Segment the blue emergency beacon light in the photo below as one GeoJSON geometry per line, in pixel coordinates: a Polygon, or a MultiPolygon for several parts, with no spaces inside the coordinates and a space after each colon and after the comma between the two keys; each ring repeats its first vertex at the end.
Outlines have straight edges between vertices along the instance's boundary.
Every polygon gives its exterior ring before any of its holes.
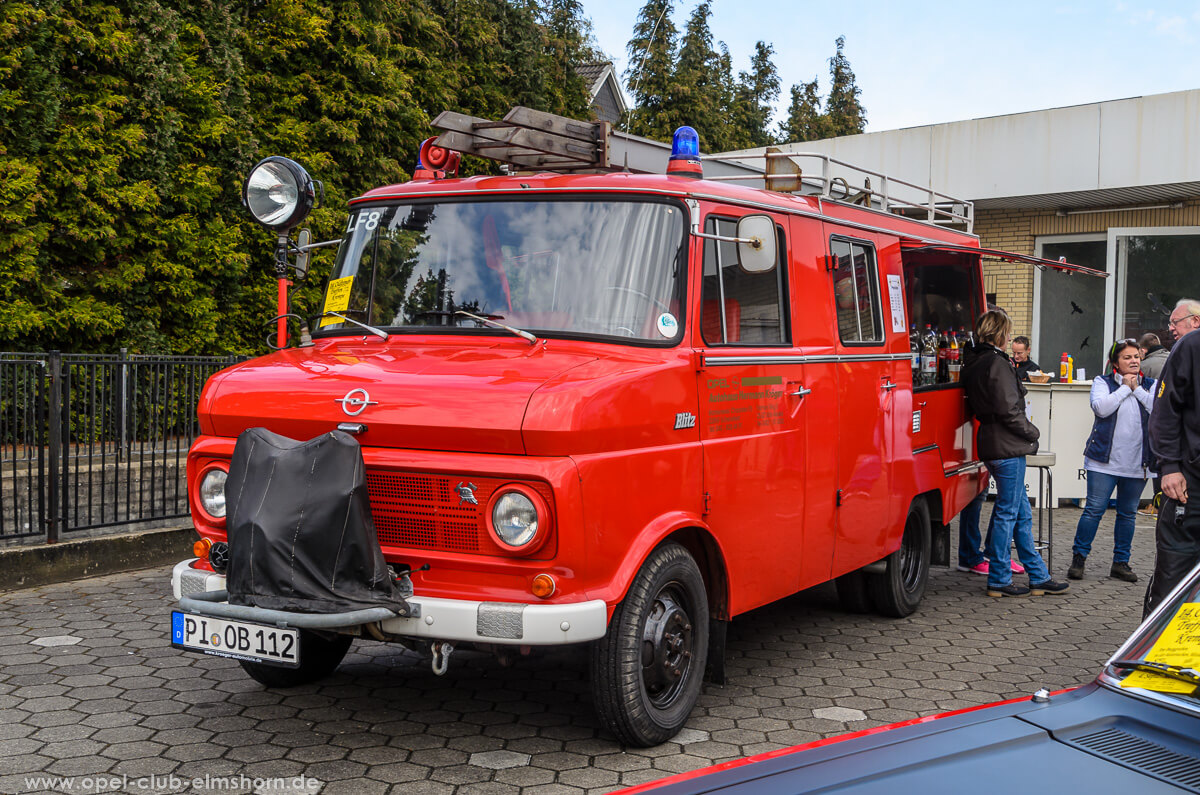
{"type": "Polygon", "coordinates": [[[667,174],[692,178],[700,178],[704,175],[699,155],[699,141],[697,132],[691,126],[681,126],[673,133],[672,151],[667,168],[667,174]]]}

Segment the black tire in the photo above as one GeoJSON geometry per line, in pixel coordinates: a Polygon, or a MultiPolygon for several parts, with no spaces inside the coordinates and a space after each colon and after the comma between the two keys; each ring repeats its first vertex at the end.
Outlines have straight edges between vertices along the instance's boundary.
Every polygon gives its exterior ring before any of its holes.
{"type": "Polygon", "coordinates": [[[244,671],[256,681],[268,687],[277,688],[295,687],[317,681],[331,674],[341,662],[353,641],[352,636],[337,634],[327,637],[305,630],[300,630],[300,666],[295,669],[248,661],[239,661],[244,671]]]}
{"type": "Polygon", "coordinates": [[[836,590],[840,602],[845,610],[854,613],[866,613],[873,611],[873,603],[871,599],[867,582],[867,576],[862,570],[855,570],[839,577],[835,581],[836,590]]]}
{"type": "Polygon", "coordinates": [[[903,618],[915,611],[923,597],[928,582],[931,548],[931,522],[928,507],[921,499],[911,505],[906,521],[900,549],[886,557],[886,571],[882,574],[872,574],[867,577],[868,590],[877,611],[886,617],[903,618]]]}
{"type": "Polygon", "coordinates": [[[625,745],[640,747],[656,746],[672,737],[682,728],[698,700],[707,659],[709,624],[708,599],[701,574],[692,556],[677,543],[666,543],[654,551],[639,570],[623,601],[615,609],[605,636],[594,644],[592,655],[592,697],[601,723],[625,745]]]}

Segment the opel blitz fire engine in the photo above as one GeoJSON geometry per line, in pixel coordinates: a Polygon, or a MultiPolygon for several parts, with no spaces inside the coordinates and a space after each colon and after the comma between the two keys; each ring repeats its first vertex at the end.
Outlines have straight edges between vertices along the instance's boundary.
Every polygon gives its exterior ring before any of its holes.
{"type": "MultiPolygon", "coordinates": [[[[545,645],[590,644],[592,694],[602,725],[629,745],[660,744],[681,729],[697,700],[706,671],[720,682],[726,624],[741,613],[833,579],[846,606],[904,618],[920,605],[931,564],[949,563],[948,523],[986,484],[958,383],[914,384],[909,325],[968,329],[984,308],[981,260],[970,204],[924,189],[919,201],[901,201],[885,176],[883,191],[854,190],[827,157],[809,174],[788,154],[769,152],[764,168],[742,160],[702,162],[694,133],[683,127],[672,149],[593,125],[515,108],[501,123],[443,113],[412,182],[373,189],[353,200],[311,340],[224,370],[210,378],[197,408],[202,431],[187,459],[197,556],[174,567],[173,645],[236,658],[250,676],[271,687],[305,683],[331,673],[356,637],[428,649],[439,673],[457,645],[517,655],[545,645]],[[454,178],[458,152],[488,156],[508,164],[509,176],[454,178]],[[277,458],[302,448],[313,456],[300,465],[277,458]],[[357,578],[358,591],[343,601],[339,589],[357,578]]],[[[268,157],[246,181],[246,206],[278,235],[279,273],[315,246],[294,231],[313,199],[313,183],[297,163],[268,157]]]]}

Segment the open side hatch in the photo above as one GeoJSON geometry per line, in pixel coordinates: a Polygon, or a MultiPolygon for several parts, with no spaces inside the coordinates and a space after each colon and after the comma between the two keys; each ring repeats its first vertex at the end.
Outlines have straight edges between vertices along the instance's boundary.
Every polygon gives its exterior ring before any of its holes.
{"type": "Polygon", "coordinates": [[[935,252],[976,254],[1012,262],[1018,262],[1032,265],[1039,268],[1047,268],[1067,272],[1107,278],[1109,273],[1069,263],[1064,260],[1052,260],[995,249],[945,243],[929,244],[922,241],[902,241],[901,245],[905,253],[935,252]]]}

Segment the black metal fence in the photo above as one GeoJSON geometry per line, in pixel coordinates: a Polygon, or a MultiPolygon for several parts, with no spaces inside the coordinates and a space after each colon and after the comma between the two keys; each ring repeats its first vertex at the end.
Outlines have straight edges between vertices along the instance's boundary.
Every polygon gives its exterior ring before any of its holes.
{"type": "Polygon", "coordinates": [[[0,353],[0,543],[39,538],[51,543],[84,531],[187,516],[186,454],[199,429],[195,409],[205,380],[219,369],[242,360],[238,357],[169,357],[128,355],[123,351],[116,355],[0,353]]]}

